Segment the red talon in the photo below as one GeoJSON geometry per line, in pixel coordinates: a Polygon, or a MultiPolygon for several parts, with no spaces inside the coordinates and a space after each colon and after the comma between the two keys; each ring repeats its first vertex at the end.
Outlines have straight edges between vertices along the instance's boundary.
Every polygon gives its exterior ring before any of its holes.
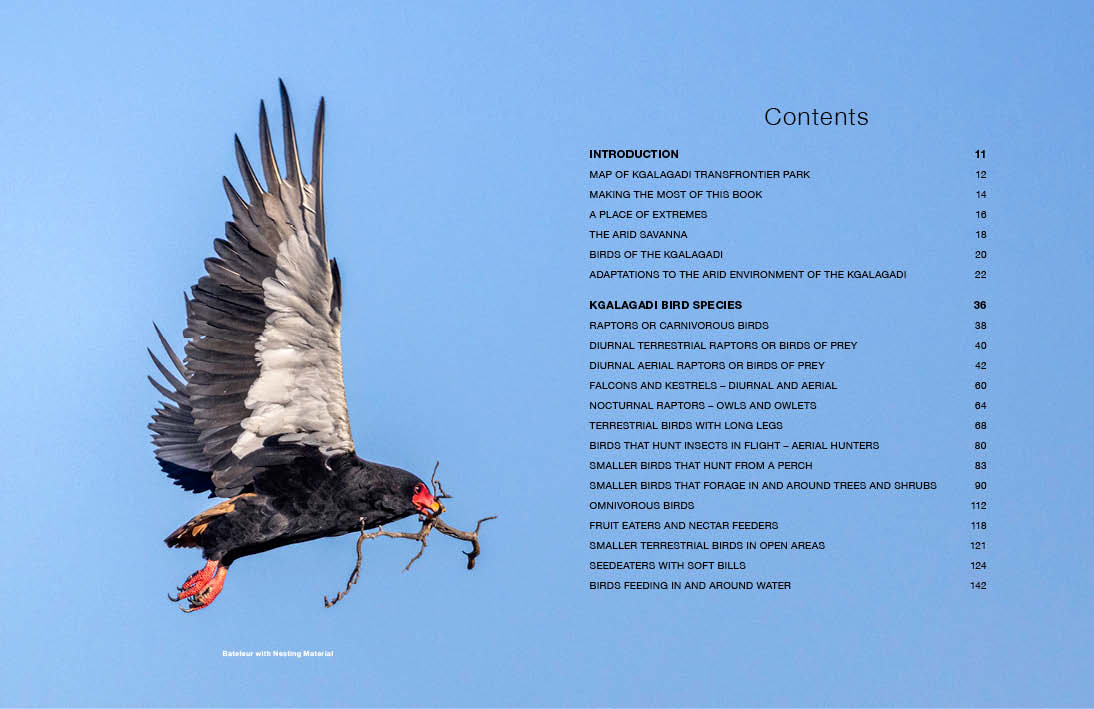
{"type": "Polygon", "coordinates": [[[217,570],[218,562],[209,560],[203,568],[193,573],[184,583],[179,589],[182,592],[176,597],[168,596],[172,602],[176,602],[194,595],[207,585],[214,576],[217,570]]]}
{"type": "Polygon", "coordinates": [[[190,598],[190,607],[181,609],[185,612],[192,612],[209,606],[216,598],[222,590],[227,571],[227,567],[221,566],[217,570],[211,581],[195,595],[190,598]]]}

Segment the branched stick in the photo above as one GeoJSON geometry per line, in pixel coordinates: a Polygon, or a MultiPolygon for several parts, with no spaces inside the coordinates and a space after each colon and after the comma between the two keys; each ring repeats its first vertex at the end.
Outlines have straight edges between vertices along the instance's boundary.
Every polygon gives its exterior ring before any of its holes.
{"type": "Polygon", "coordinates": [[[363,560],[362,555],[362,544],[365,538],[365,526],[364,518],[361,518],[361,535],[356,544],[357,562],[355,568],[351,574],[344,590],[338,593],[333,600],[328,600],[328,596],[324,595],[324,605],[328,608],[332,606],[344,598],[349,592],[352,586],[357,582],[362,564],[363,560]]]}
{"type": "MultiPolygon", "coordinates": [[[[449,526],[439,516],[445,511],[443,504],[436,514],[420,517],[422,524],[420,530],[414,533],[390,532],[379,527],[373,532],[366,532],[365,520],[361,517],[361,531],[356,545],[357,561],[344,590],[338,593],[333,600],[324,595],[324,605],[328,608],[333,606],[347,595],[353,585],[357,583],[363,562],[362,544],[367,539],[382,537],[416,540],[421,544],[416,556],[412,557],[402,571],[408,571],[411,567],[423,554],[427,545],[427,538],[434,529],[445,535],[472,543],[472,550],[463,552],[467,557],[467,570],[474,569],[476,558],[482,553],[478,537],[483,522],[498,518],[491,516],[479,519],[474,530],[469,532],[449,526]]],[[[431,480],[435,499],[451,499],[451,495],[447,494],[440,482],[436,477],[439,461],[435,466],[431,480]]]]}

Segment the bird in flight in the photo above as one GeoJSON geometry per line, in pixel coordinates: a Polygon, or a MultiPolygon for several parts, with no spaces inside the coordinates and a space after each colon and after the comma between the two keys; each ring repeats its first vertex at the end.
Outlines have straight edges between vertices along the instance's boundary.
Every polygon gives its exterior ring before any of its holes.
{"type": "Polygon", "coordinates": [[[236,135],[235,151],[247,200],[224,178],[233,218],[225,224],[225,238],[213,241],[217,257],[205,259],[205,271],[187,298],[184,358],[177,355],[157,326],[156,331],[175,372],[148,350],[167,385],[148,377],[163,397],[150,422],[156,457],[165,474],[185,490],[226,499],[180,526],[165,539],[168,546],[201,548],[206,564],[186,580],[172,601],[187,600],[186,612],[208,607],[223,589],[227,570],[236,559],[290,544],[376,527],[418,513],[430,517],[443,510],[426,483],[408,471],[363,460],[356,454],[348,420],[341,350],[341,282],[337,263],[328,257],[324,227],[323,180],[324,100],[320,100],[315,122],[310,182],[303,177],[288,94],[282,81],[280,87],[286,172],[282,176],[274,152],[264,102],[259,111],[260,158],[266,185],[260,183],[236,135]]]}

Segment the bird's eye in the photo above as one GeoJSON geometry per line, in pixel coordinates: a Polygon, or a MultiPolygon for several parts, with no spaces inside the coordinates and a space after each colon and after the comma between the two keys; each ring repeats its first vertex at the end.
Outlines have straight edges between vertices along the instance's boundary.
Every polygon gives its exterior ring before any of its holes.
{"type": "Polygon", "coordinates": [[[415,485],[414,492],[416,494],[421,493],[423,489],[423,485],[420,483],[415,485]]]}

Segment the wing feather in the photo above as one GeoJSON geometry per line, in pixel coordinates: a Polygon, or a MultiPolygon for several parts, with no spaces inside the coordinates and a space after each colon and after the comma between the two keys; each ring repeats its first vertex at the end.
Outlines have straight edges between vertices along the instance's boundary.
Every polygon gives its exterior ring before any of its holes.
{"type": "Polygon", "coordinates": [[[336,263],[327,256],[322,201],[322,179],[325,102],[321,100],[316,116],[310,183],[303,179],[288,93],[280,82],[285,152],[285,177],[279,171],[264,102],[259,109],[259,155],[266,186],[262,185],[237,135],[233,143],[247,201],[225,177],[223,184],[233,214],[222,239],[214,240],[215,256],[205,260],[205,272],[186,300],[187,315],[185,360],[178,358],[157,328],[157,333],[181,379],[153,354],[152,360],[168,386],[149,378],[167,400],[157,409],[150,426],[161,466],[180,486],[197,491],[211,490],[221,496],[233,495],[253,482],[257,459],[269,466],[271,457],[289,460],[304,446],[327,458],[353,451],[342,372],[341,347],[341,282],[336,263]]]}

